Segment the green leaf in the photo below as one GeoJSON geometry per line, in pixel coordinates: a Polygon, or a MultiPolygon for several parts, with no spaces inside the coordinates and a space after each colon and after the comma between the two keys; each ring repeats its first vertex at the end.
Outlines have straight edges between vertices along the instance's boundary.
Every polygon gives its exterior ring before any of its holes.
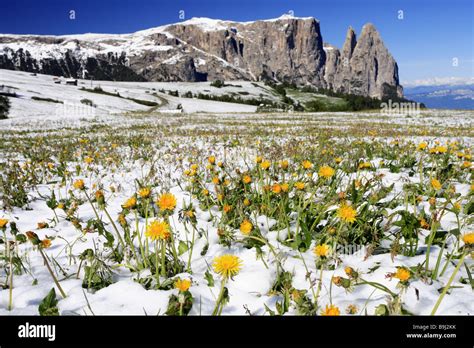
{"type": "Polygon", "coordinates": [[[57,306],[58,301],[56,298],[55,288],[52,288],[46,297],[43,299],[38,308],[39,314],[42,316],[58,316],[59,312],[57,306]]]}
{"type": "Polygon", "coordinates": [[[211,287],[214,286],[214,279],[212,275],[209,271],[208,269],[205,273],[205,279],[206,279],[208,283],[209,284],[207,285],[211,287]]]}
{"type": "Polygon", "coordinates": [[[26,236],[24,234],[20,234],[16,236],[16,240],[21,244],[21,243],[25,243],[27,240],[26,236]]]}
{"type": "Polygon", "coordinates": [[[189,248],[187,244],[188,243],[184,243],[186,242],[180,240],[179,243],[178,250],[178,254],[181,255],[185,253],[189,248]]]}
{"type": "Polygon", "coordinates": [[[275,316],[275,312],[269,308],[265,303],[264,305],[265,309],[269,314],[271,316],[275,316]]]}

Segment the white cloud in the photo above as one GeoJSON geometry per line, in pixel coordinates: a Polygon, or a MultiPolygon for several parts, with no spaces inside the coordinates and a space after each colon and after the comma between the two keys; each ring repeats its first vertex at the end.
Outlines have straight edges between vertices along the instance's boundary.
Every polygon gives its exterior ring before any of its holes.
{"type": "Polygon", "coordinates": [[[469,85],[474,84],[474,77],[435,77],[433,78],[423,79],[407,81],[402,81],[402,85],[405,87],[426,86],[455,85],[469,85]]]}

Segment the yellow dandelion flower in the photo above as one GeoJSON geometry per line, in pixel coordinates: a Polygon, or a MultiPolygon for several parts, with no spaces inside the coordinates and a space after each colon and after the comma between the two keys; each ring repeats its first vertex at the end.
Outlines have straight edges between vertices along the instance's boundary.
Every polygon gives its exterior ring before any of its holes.
{"type": "Polygon", "coordinates": [[[288,192],[289,188],[289,187],[288,183],[285,183],[281,184],[281,190],[284,192],[288,192]]]}
{"type": "Polygon", "coordinates": [[[153,221],[147,226],[145,234],[148,237],[152,240],[165,240],[169,238],[171,234],[170,227],[165,221],[161,221],[155,220],[157,221],[153,221]]]}
{"type": "Polygon", "coordinates": [[[232,278],[238,274],[241,269],[242,263],[239,257],[235,256],[236,255],[225,254],[214,259],[213,266],[214,271],[225,279],[232,278]]]}
{"type": "Polygon", "coordinates": [[[280,164],[280,168],[286,170],[288,168],[289,164],[290,163],[286,160],[282,160],[281,162],[280,160],[279,166],[280,164]]]}
{"type": "Polygon", "coordinates": [[[368,133],[370,136],[376,136],[377,135],[377,131],[375,130],[369,130],[368,133]]]}
{"type": "Polygon", "coordinates": [[[458,211],[461,209],[461,204],[460,202],[456,202],[453,204],[453,208],[458,211]]]}
{"type": "Polygon", "coordinates": [[[243,202],[244,205],[246,206],[250,206],[251,203],[249,199],[247,198],[245,198],[243,202]]]}
{"type": "Polygon", "coordinates": [[[6,228],[5,227],[9,221],[8,219],[0,219],[0,229],[6,228]]]}
{"type": "Polygon", "coordinates": [[[99,190],[95,192],[95,198],[98,200],[100,200],[104,198],[104,194],[102,190],[99,190]]]}
{"type": "Polygon", "coordinates": [[[81,179],[76,180],[73,184],[73,187],[79,190],[83,190],[85,187],[84,181],[81,179]]]}
{"type": "Polygon", "coordinates": [[[256,163],[261,163],[263,160],[264,159],[260,156],[257,156],[255,160],[256,163]]]}
{"type": "Polygon", "coordinates": [[[240,230],[243,234],[248,235],[252,231],[253,227],[252,223],[248,220],[244,220],[241,224],[240,226],[240,230]]]}
{"type": "Polygon", "coordinates": [[[301,182],[297,182],[296,181],[295,186],[298,190],[304,190],[305,186],[305,183],[301,182]]]}
{"type": "Polygon", "coordinates": [[[419,145],[418,143],[417,150],[422,151],[426,149],[428,145],[426,142],[421,142],[419,145]]]}
{"type": "Polygon", "coordinates": [[[313,251],[316,256],[321,257],[326,257],[329,255],[330,251],[330,246],[326,244],[320,244],[315,247],[313,251]]]}
{"type": "Polygon", "coordinates": [[[125,226],[127,225],[127,221],[124,215],[123,214],[119,214],[118,218],[118,222],[119,222],[121,226],[125,226]]]}
{"type": "Polygon", "coordinates": [[[212,178],[212,183],[216,185],[218,185],[220,182],[220,180],[217,176],[212,178]]]}
{"type": "Polygon", "coordinates": [[[439,180],[438,180],[434,178],[432,179],[431,180],[431,184],[432,188],[436,190],[436,191],[440,190],[442,186],[439,180]]]}
{"type": "Polygon", "coordinates": [[[364,169],[372,168],[371,167],[371,163],[369,162],[363,162],[359,164],[358,168],[359,170],[364,169]]]}
{"type": "Polygon", "coordinates": [[[411,276],[410,272],[408,269],[401,267],[399,267],[395,273],[394,272],[393,277],[398,279],[403,282],[408,280],[411,276]]]}
{"type": "Polygon", "coordinates": [[[50,247],[51,245],[51,240],[47,239],[45,239],[41,241],[41,248],[44,248],[45,249],[50,247]]]}
{"type": "Polygon", "coordinates": [[[328,166],[322,166],[319,170],[318,175],[323,178],[328,179],[326,178],[330,178],[335,174],[335,170],[332,167],[328,166]]]}
{"type": "Polygon", "coordinates": [[[345,203],[343,203],[339,208],[337,211],[337,217],[345,222],[352,223],[356,221],[357,211],[350,206],[345,203]]]}
{"type": "Polygon", "coordinates": [[[310,161],[306,160],[302,162],[302,167],[305,169],[310,169],[313,165],[310,161]]]}
{"type": "Polygon", "coordinates": [[[277,194],[281,192],[282,190],[281,185],[277,183],[271,186],[273,187],[271,188],[273,193],[277,194]]]}
{"type": "Polygon", "coordinates": [[[466,244],[470,245],[474,244],[474,232],[472,232],[463,235],[463,242],[466,244]]]}
{"type": "Polygon", "coordinates": [[[138,192],[139,196],[142,198],[148,198],[151,194],[151,189],[147,187],[143,187],[145,188],[141,188],[138,192]]]}
{"type": "Polygon", "coordinates": [[[338,316],[340,315],[340,311],[338,307],[334,305],[327,305],[324,310],[321,311],[321,315],[324,316],[338,316]]]}
{"type": "Polygon", "coordinates": [[[205,189],[204,190],[203,188],[202,193],[204,196],[208,196],[209,194],[209,190],[205,189]]]}
{"type": "Polygon", "coordinates": [[[467,168],[467,169],[471,168],[472,164],[472,163],[468,161],[464,161],[462,165],[463,168],[467,168]]]}
{"type": "Polygon", "coordinates": [[[338,157],[333,160],[337,163],[335,164],[340,164],[341,163],[343,159],[340,157],[338,157]]]}
{"type": "Polygon", "coordinates": [[[344,273],[345,271],[346,275],[351,276],[353,274],[354,270],[352,267],[348,266],[344,268],[344,273]]]}
{"type": "Polygon", "coordinates": [[[264,170],[267,170],[270,166],[271,165],[270,161],[266,160],[260,163],[260,167],[264,170]]]}
{"type": "Polygon", "coordinates": [[[125,209],[134,209],[136,207],[137,201],[135,197],[133,196],[125,201],[125,203],[121,206],[125,209]]]}
{"type": "Polygon", "coordinates": [[[435,147],[431,149],[430,148],[430,153],[439,154],[443,154],[447,152],[448,150],[449,149],[445,146],[437,146],[435,147]]]}
{"type": "Polygon", "coordinates": [[[421,228],[425,229],[429,229],[430,226],[428,222],[423,218],[420,220],[420,224],[421,228]]]}
{"type": "Polygon", "coordinates": [[[88,156],[86,156],[84,160],[85,163],[87,164],[91,164],[94,160],[92,157],[88,156]]]}
{"type": "Polygon", "coordinates": [[[223,209],[224,213],[229,213],[232,209],[232,207],[230,205],[226,204],[223,206],[223,209]]]}
{"type": "Polygon", "coordinates": [[[252,182],[252,178],[248,175],[244,175],[242,179],[242,180],[244,184],[248,184],[252,182]]]}
{"type": "Polygon", "coordinates": [[[175,290],[176,289],[177,289],[181,292],[189,291],[188,290],[191,285],[191,281],[187,279],[184,279],[182,280],[178,278],[174,283],[175,290]]]}
{"type": "Polygon", "coordinates": [[[157,203],[161,211],[172,211],[175,209],[177,202],[176,198],[172,193],[166,192],[168,193],[163,193],[158,199],[157,203]]]}
{"type": "Polygon", "coordinates": [[[216,161],[216,160],[215,156],[209,156],[208,159],[209,164],[214,165],[216,161]]]}

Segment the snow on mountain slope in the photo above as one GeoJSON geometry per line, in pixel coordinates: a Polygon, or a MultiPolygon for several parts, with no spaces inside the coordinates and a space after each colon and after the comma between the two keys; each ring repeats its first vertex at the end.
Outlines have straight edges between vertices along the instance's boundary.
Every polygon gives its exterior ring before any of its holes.
{"type": "Polygon", "coordinates": [[[240,81],[224,88],[211,87],[209,82],[203,83],[129,82],[97,81],[78,80],[78,86],[65,85],[63,79],[61,84],[55,84],[52,76],[38,74],[34,76],[29,73],[6,70],[0,70],[0,91],[16,93],[16,98],[10,97],[11,107],[8,119],[0,122],[0,127],[8,124],[36,120],[70,119],[70,120],[99,118],[104,122],[115,115],[133,112],[155,112],[177,110],[179,103],[183,107],[183,111],[187,113],[200,112],[255,112],[257,106],[178,97],[174,97],[160,91],[179,91],[180,95],[189,92],[196,94],[200,93],[216,95],[231,94],[239,95],[243,98],[257,98],[262,95],[269,99],[275,98],[270,92],[247,81],[240,81]],[[118,93],[121,97],[95,93],[80,88],[92,89],[98,86],[107,93],[118,93]],[[158,103],[157,107],[146,106],[125,98],[130,98],[158,103]],[[95,106],[87,106],[87,99],[95,106]],[[249,93],[243,96],[238,92],[249,93]]]}
{"type": "Polygon", "coordinates": [[[351,39],[351,44],[354,48],[354,57],[350,59],[352,68],[347,70],[340,70],[337,49],[324,48],[319,21],[311,17],[296,17],[286,14],[277,18],[245,22],[240,22],[206,18],[195,18],[128,34],[92,34],[53,36],[0,34],[0,68],[60,76],[90,78],[97,80],[124,81],[186,81],[193,82],[212,81],[217,79],[231,81],[240,80],[286,82],[335,90],[347,93],[378,97],[392,93],[402,94],[398,79],[398,66],[384,45],[379,34],[373,25],[365,25],[358,40],[351,39]],[[371,71],[378,71],[376,80],[371,71]]]}

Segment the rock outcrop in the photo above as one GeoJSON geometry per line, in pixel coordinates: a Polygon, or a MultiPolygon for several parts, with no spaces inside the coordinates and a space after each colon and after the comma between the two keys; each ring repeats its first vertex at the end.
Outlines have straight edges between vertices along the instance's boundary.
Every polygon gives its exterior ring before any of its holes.
{"type": "Polygon", "coordinates": [[[342,50],[323,42],[319,21],[311,17],[297,18],[286,15],[276,19],[241,23],[203,18],[196,18],[183,22],[133,33],[117,35],[93,34],[62,36],[0,35],[0,69],[9,69],[63,76],[125,81],[200,81],[220,79],[227,80],[271,80],[331,89],[339,92],[378,97],[403,93],[399,85],[397,64],[386,48],[373,25],[368,24],[364,27],[358,40],[353,29],[349,28],[342,50]]]}

